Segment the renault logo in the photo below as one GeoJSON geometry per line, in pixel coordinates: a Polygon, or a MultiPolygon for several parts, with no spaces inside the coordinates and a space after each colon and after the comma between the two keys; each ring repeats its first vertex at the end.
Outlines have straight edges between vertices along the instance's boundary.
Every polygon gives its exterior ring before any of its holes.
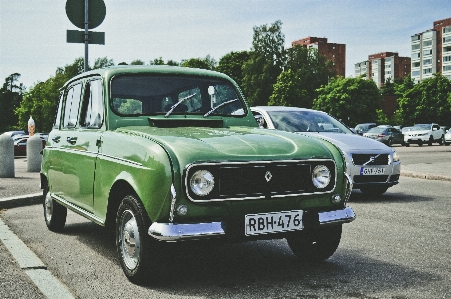
{"type": "Polygon", "coordinates": [[[265,178],[268,183],[272,178],[272,175],[270,171],[267,171],[265,174],[265,178]]]}

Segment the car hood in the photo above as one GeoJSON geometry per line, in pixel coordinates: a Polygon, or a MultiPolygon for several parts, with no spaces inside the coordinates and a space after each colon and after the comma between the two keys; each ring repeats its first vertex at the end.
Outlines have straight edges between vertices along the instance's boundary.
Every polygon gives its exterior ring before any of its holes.
{"type": "Polygon", "coordinates": [[[359,135],[338,133],[327,133],[303,132],[299,134],[314,136],[331,142],[340,148],[344,152],[367,150],[381,150],[391,152],[391,148],[387,146],[381,142],[365,137],[359,135]]]}
{"type": "Polygon", "coordinates": [[[403,134],[411,135],[414,134],[416,135],[421,134],[426,134],[430,132],[430,130],[420,130],[412,131],[413,130],[409,131],[403,134]]]}
{"type": "Polygon", "coordinates": [[[286,132],[247,127],[215,128],[193,127],[165,128],[158,128],[129,127],[116,130],[119,132],[141,136],[152,140],[160,144],[185,162],[197,160],[211,161],[226,160],[252,160],[275,159],[279,160],[288,159],[305,159],[314,157],[319,158],[332,158],[332,154],[324,144],[312,138],[286,132]]]}

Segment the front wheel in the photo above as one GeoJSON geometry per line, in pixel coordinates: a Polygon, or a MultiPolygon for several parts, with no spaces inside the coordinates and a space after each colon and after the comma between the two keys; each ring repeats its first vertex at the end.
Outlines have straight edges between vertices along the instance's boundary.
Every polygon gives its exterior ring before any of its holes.
{"type": "Polygon", "coordinates": [[[365,194],[378,196],[383,194],[387,191],[388,187],[384,186],[367,186],[365,187],[360,187],[360,191],[365,194]]]}
{"type": "Polygon", "coordinates": [[[443,145],[445,143],[444,139],[444,135],[443,137],[442,135],[438,142],[440,144],[438,145],[443,145]]]}
{"type": "Polygon", "coordinates": [[[341,239],[342,229],[342,225],[332,225],[334,226],[323,227],[307,230],[305,230],[293,233],[286,237],[289,246],[293,253],[304,262],[307,263],[313,264],[321,262],[332,256],[338,247],[341,239]]]}
{"type": "Polygon", "coordinates": [[[143,283],[145,279],[149,281],[153,280],[156,276],[154,272],[156,269],[156,261],[159,258],[156,249],[159,244],[149,236],[147,234],[147,230],[150,225],[150,220],[141,202],[133,195],[128,195],[123,198],[118,210],[116,220],[116,245],[120,263],[124,273],[131,282],[136,283],[143,283]]]}
{"type": "Polygon", "coordinates": [[[50,195],[48,185],[43,190],[43,200],[44,218],[47,226],[49,230],[57,232],[57,231],[61,231],[64,227],[66,222],[67,214],[67,208],[63,206],[54,200],[50,195]]]}

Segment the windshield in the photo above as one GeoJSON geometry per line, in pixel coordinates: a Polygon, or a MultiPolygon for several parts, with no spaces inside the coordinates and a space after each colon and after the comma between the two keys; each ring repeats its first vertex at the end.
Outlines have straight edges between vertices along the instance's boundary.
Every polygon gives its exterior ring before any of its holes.
{"type": "Polygon", "coordinates": [[[314,111],[267,111],[276,129],[292,132],[331,132],[336,133],[355,134],[343,124],[329,115],[325,113],[314,111]]]}
{"type": "Polygon", "coordinates": [[[411,130],[412,131],[429,130],[431,129],[431,125],[427,124],[418,124],[414,126],[413,126],[411,130]]]}
{"type": "Polygon", "coordinates": [[[367,133],[383,133],[386,129],[387,128],[377,127],[373,127],[375,128],[371,128],[370,131],[369,129],[367,133]]]}
{"type": "Polygon", "coordinates": [[[111,84],[111,105],[112,109],[116,114],[123,115],[149,115],[162,114],[168,117],[174,114],[199,114],[204,115],[209,112],[212,115],[241,116],[245,115],[245,106],[234,86],[229,81],[216,78],[173,75],[121,75],[113,78],[111,84]]]}

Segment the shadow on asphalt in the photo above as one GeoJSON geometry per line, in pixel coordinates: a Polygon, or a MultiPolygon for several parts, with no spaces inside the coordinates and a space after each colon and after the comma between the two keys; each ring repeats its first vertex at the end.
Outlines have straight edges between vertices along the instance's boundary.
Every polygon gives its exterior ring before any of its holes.
{"type": "Polygon", "coordinates": [[[377,195],[365,194],[357,190],[353,190],[350,198],[348,203],[352,204],[352,202],[361,203],[369,203],[369,204],[377,202],[378,203],[382,203],[386,202],[393,203],[398,203],[419,202],[424,202],[433,201],[434,197],[414,195],[400,192],[393,193],[389,191],[381,195],[377,195]]]}

